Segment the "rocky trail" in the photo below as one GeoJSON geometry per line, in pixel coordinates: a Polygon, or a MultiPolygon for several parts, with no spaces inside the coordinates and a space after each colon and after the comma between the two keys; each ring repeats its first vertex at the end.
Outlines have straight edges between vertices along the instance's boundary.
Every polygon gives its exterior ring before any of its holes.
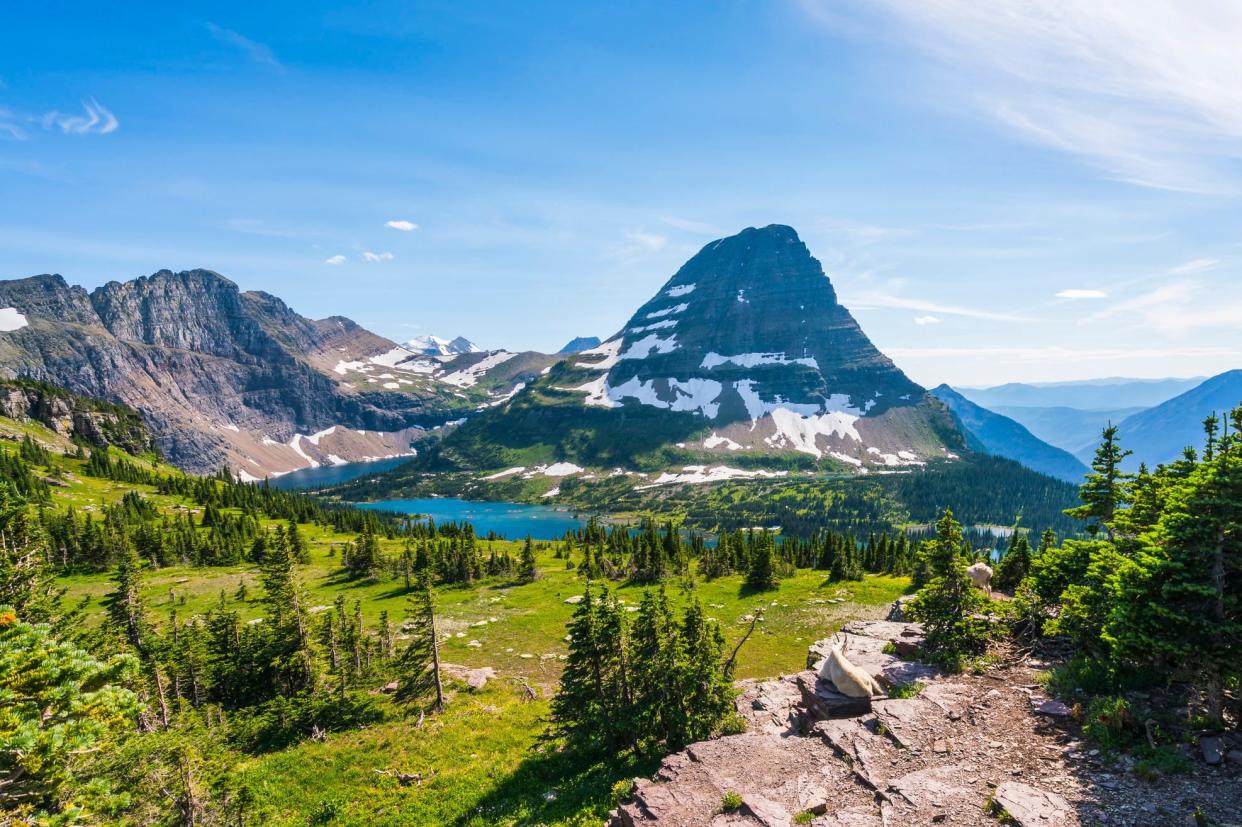
{"type": "Polygon", "coordinates": [[[917,624],[889,621],[858,621],[809,648],[807,670],[771,681],[745,682],[737,706],[749,724],[749,732],[692,745],[666,759],[653,779],[637,780],[633,798],[613,812],[609,827],[710,825],[716,827],[811,825],[818,827],[902,827],[906,825],[1020,825],[1024,827],[1074,827],[1078,825],[1228,825],[1242,822],[1242,763],[1225,760],[1213,767],[1196,760],[1194,772],[1147,781],[1135,776],[1128,758],[1109,765],[1084,741],[1067,707],[1042,696],[1034,666],[1015,657],[981,675],[942,675],[930,666],[889,653],[917,651],[922,631],[917,624]],[[923,687],[914,697],[845,698],[818,671],[832,644],[839,643],[848,658],[890,688],[922,681],[923,687]]]}

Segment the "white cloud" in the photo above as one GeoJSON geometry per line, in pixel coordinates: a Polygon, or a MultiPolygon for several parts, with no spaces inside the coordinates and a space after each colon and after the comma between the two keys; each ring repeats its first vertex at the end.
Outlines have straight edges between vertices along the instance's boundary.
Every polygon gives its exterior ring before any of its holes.
{"type": "Polygon", "coordinates": [[[945,98],[956,97],[1028,140],[1086,157],[1112,177],[1145,186],[1193,191],[1242,190],[1238,164],[1242,154],[1242,83],[1238,83],[1237,44],[1242,41],[1242,5],[1233,0],[1148,0],[1124,4],[1111,0],[929,0],[801,0],[813,18],[829,23],[846,16],[854,24],[889,33],[895,17],[904,36],[950,70],[962,88],[956,91],[939,90],[945,98]],[[877,8],[890,19],[874,21],[877,8]]]}
{"type": "Polygon", "coordinates": [[[1106,298],[1108,294],[1104,291],[1091,289],[1071,289],[1063,289],[1055,294],[1057,298],[1070,299],[1099,299],[1106,298]]]}
{"type": "Polygon", "coordinates": [[[341,254],[335,254],[324,260],[324,263],[330,265],[340,265],[346,261],[346,257],[341,254]]]}
{"type": "Polygon", "coordinates": [[[115,131],[120,126],[117,118],[97,101],[92,98],[83,102],[84,115],[67,115],[54,110],[44,114],[41,119],[44,128],[58,127],[63,133],[80,135],[91,134],[108,134],[115,131]]]}
{"type": "Polygon", "coordinates": [[[396,219],[385,222],[384,226],[404,232],[410,232],[418,228],[418,224],[405,220],[399,220],[396,219]]]}
{"type": "Polygon", "coordinates": [[[924,326],[938,324],[942,321],[939,318],[933,315],[924,315],[913,318],[914,323],[919,326],[924,326]]]}
{"type": "Polygon", "coordinates": [[[0,138],[5,138],[13,140],[25,140],[28,136],[26,132],[17,123],[23,119],[15,113],[5,109],[0,109],[0,138]]]}
{"type": "Polygon", "coordinates": [[[1167,273],[1173,275],[1185,275],[1194,273],[1203,272],[1213,269],[1220,264],[1219,259],[1211,258],[1197,258],[1174,267],[1168,268],[1167,273]]]}
{"type": "Polygon", "coordinates": [[[638,249],[649,251],[658,251],[664,248],[668,241],[667,237],[662,235],[641,231],[630,231],[625,233],[625,236],[632,246],[638,249]]]}
{"type": "Polygon", "coordinates": [[[1211,329],[1233,331],[1238,329],[1238,320],[1242,318],[1242,299],[1215,286],[1188,280],[1164,285],[1111,306],[1083,320],[1083,324],[1090,325],[1109,320],[1119,321],[1123,328],[1157,332],[1176,337],[1211,329]]]}
{"type": "Polygon", "coordinates": [[[205,24],[209,32],[219,41],[239,49],[245,53],[255,62],[284,72],[284,67],[276,57],[271,48],[264,44],[253,40],[233,30],[209,22],[205,24]]]}
{"type": "Polygon", "coordinates": [[[392,261],[394,257],[391,252],[383,252],[377,253],[370,251],[366,251],[362,253],[362,260],[368,262],[392,261]]]}
{"type": "Polygon", "coordinates": [[[911,310],[932,314],[952,315],[987,320],[1013,322],[1033,321],[1033,319],[1015,314],[944,304],[917,299],[878,293],[867,293],[840,299],[842,304],[854,310],[862,310],[878,308],[889,308],[911,310]]]}
{"type": "Polygon", "coordinates": [[[661,216],[660,221],[676,229],[696,234],[715,236],[722,236],[726,233],[713,224],[672,216],[661,216]]]}

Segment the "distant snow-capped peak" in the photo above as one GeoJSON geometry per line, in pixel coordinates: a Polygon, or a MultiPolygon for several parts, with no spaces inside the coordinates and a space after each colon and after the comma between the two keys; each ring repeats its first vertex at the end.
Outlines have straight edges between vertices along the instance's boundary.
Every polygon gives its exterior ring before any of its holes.
{"type": "Polygon", "coordinates": [[[460,336],[451,340],[431,334],[410,339],[403,346],[417,354],[431,356],[446,356],[481,352],[481,348],[469,340],[460,336]]]}

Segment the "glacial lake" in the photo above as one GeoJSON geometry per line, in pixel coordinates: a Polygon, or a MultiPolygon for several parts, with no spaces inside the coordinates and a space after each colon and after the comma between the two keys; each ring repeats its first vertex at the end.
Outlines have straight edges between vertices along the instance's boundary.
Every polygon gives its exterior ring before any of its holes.
{"type": "Polygon", "coordinates": [[[537,540],[554,540],[563,537],[567,531],[583,527],[588,523],[588,515],[575,515],[573,512],[543,505],[502,502],[468,501],[454,498],[424,498],[357,503],[358,507],[432,517],[437,523],[466,521],[472,524],[477,535],[483,537],[492,532],[507,539],[516,540],[529,536],[537,540]]]}
{"type": "Polygon", "coordinates": [[[356,462],[339,465],[325,465],[315,468],[308,468],[295,471],[277,477],[269,478],[271,487],[283,490],[309,490],[343,483],[366,475],[384,472],[412,460],[411,455],[364,462],[356,462]]]}

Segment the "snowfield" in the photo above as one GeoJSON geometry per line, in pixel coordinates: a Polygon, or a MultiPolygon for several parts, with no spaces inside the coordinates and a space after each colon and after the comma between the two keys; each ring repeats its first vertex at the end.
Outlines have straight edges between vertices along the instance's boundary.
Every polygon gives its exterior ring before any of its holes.
{"type": "Polygon", "coordinates": [[[739,479],[778,478],[787,476],[787,471],[746,470],[733,468],[723,465],[711,467],[700,465],[683,466],[682,473],[665,472],[648,485],[636,486],[634,490],[644,490],[664,485],[682,483],[697,484],[739,479]]]}
{"type": "Polygon", "coordinates": [[[441,382],[463,388],[474,386],[478,382],[479,378],[495,367],[517,356],[519,354],[505,351],[497,351],[469,367],[438,378],[441,382]]]}
{"type": "Polygon", "coordinates": [[[731,364],[741,367],[755,367],[761,365],[781,365],[798,364],[818,369],[818,362],[812,357],[804,357],[789,359],[785,353],[746,353],[734,355],[722,355],[710,351],[703,359],[700,367],[709,370],[722,365],[731,364]]]}
{"type": "Polygon", "coordinates": [[[28,321],[26,316],[13,307],[0,308],[0,332],[12,332],[28,326],[28,321]]]}

